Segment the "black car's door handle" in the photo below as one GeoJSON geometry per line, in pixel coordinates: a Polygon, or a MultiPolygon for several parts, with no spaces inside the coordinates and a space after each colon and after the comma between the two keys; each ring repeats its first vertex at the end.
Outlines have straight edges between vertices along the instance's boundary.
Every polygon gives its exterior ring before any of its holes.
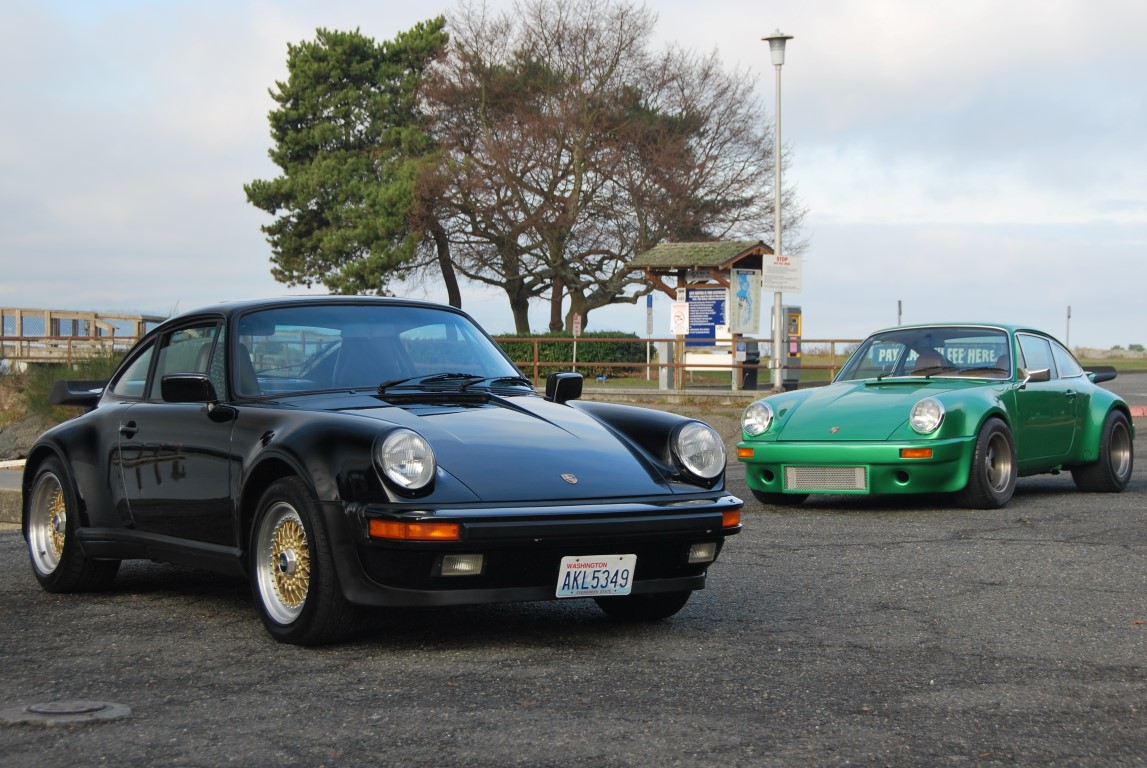
{"type": "Polygon", "coordinates": [[[129,439],[134,437],[138,430],[137,424],[133,421],[128,421],[128,422],[120,424],[119,431],[122,436],[129,439]]]}

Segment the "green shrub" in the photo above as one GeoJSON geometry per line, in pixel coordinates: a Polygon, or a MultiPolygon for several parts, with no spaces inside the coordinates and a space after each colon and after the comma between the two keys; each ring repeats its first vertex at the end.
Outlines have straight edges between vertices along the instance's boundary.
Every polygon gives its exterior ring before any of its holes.
{"type": "Polygon", "coordinates": [[[22,374],[12,374],[23,378],[23,388],[27,410],[32,413],[59,420],[75,415],[76,409],[52,405],[50,398],[51,389],[55,381],[60,379],[75,380],[108,380],[123,357],[122,353],[81,359],[72,363],[70,367],[66,364],[30,364],[22,374]]]}
{"type": "MultiPolygon", "coordinates": [[[[581,334],[578,339],[577,354],[577,366],[579,371],[588,375],[596,376],[604,374],[610,377],[623,377],[641,374],[646,363],[646,342],[635,334],[616,331],[596,331],[581,334]],[[621,339],[617,341],[586,341],[590,339],[621,339]]],[[[543,377],[555,372],[570,370],[573,359],[573,337],[567,332],[550,333],[532,338],[539,338],[538,349],[539,374],[543,377]]],[[[528,341],[507,341],[518,337],[513,334],[503,334],[494,338],[525,374],[533,376],[534,344],[528,341]]]]}

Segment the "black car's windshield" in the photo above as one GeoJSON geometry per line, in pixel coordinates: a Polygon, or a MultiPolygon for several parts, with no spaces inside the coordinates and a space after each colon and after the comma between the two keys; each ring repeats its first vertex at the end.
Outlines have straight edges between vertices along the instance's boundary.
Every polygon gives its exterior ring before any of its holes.
{"type": "Polygon", "coordinates": [[[523,386],[531,385],[488,337],[462,315],[432,307],[369,304],[299,305],[251,312],[240,319],[233,357],[239,394],[247,396],[342,389],[382,391],[397,387],[408,388],[425,384],[462,386],[482,382],[523,386]]]}
{"type": "Polygon", "coordinates": [[[1006,379],[1011,376],[1012,358],[1008,332],[1000,329],[969,326],[923,327],[895,329],[875,334],[864,341],[850,356],[835,381],[878,379],[903,376],[926,377],[952,377],[1006,379]]]}

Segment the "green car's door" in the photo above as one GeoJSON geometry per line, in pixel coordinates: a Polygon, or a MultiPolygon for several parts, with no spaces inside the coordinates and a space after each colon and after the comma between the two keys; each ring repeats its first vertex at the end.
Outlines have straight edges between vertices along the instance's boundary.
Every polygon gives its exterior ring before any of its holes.
{"type": "Polygon", "coordinates": [[[1080,368],[1076,376],[1072,370],[1058,371],[1051,339],[1031,334],[1017,334],[1025,371],[1030,372],[1048,370],[1050,378],[1046,381],[1029,381],[1026,387],[1016,392],[1017,417],[1015,438],[1020,471],[1045,466],[1054,466],[1069,457],[1076,437],[1080,402],[1079,381],[1084,372],[1080,368]]]}

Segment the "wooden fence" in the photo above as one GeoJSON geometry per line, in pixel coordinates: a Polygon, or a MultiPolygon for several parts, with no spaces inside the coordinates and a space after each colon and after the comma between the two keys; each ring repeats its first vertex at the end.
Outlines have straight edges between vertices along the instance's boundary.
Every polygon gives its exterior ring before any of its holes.
{"type": "Polygon", "coordinates": [[[17,308],[0,308],[0,359],[18,363],[40,362],[67,363],[80,359],[103,355],[121,354],[148,330],[167,318],[151,315],[17,308]]]}

